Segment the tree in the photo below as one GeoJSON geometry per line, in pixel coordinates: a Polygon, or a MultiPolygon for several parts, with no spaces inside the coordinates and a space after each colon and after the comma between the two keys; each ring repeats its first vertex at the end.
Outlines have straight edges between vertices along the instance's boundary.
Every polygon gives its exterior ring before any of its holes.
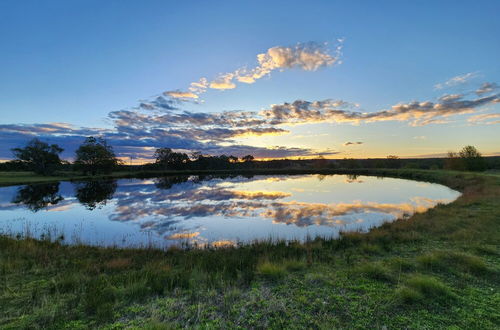
{"type": "Polygon", "coordinates": [[[111,172],[119,163],[119,161],[116,157],[112,147],[108,145],[105,139],[101,138],[96,138],[91,136],[86,138],[85,140],[76,151],[76,159],[74,163],[76,169],[84,172],[84,174],[90,173],[94,175],[100,172],[107,173],[111,172]]]}
{"type": "Polygon", "coordinates": [[[231,154],[228,158],[231,163],[237,163],[238,161],[238,157],[232,155],[231,154]]]}
{"type": "Polygon", "coordinates": [[[247,155],[243,157],[242,156],[242,160],[245,162],[251,162],[255,159],[254,156],[250,155],[247,155]]]}
{"type": "Polygon", "coordinates": [[[457,152],[449,151],[448,156],[445,160],[444,164],[444,168],[450,170],[464,170],[464,165],[463,161],[457,152]]]}
{"type": "Polygon", "coordinates": [[[15,148],[11,149],[18,161],[27,164],[28,168],[38,174],[45,175],[51,175],[61,164],[61,160],[58,155],[64,150],[62,148],[55,144],[50,145],[35,138],[28,142],[25,148],[15,148]]]}
{"type": "Polygon", "coordinates": [[[399,157],[395,155],[388,155],[386,158],[386,167],[389,168],[399,168],[401,165],[401,161],[399,157]]]}
{"type": "Polygon", "coordinates": [[[485,162],[480,152],[473,146],[468,145],[464,147],[459,153],[464,165],[465,169],[469,171],[481,171],[485,169],[485,162]]]}
{"type": "Polygon", "coordinates": [[[189,163],[190,159],[188,155],[184,153],[180,153],[174,152],[169,148],[160,148],[155,151],[154,157],[156,158],[156,164],[169,169],[181,169],[185,167],[189,163]]]}

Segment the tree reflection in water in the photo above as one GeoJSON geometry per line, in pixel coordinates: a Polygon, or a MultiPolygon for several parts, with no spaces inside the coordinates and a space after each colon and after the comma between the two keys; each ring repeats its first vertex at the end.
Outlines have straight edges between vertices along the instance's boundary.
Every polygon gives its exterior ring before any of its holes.
{"type": "Polygon", "coordinates": [[[176,184],[177,184],[189,181],[189,176],[168,176],[166,177],[162,177],[157,179],[155,183],[155,186],[159,189],[170,189],[176,184]]]}
{"type": "Polygon", "coordinates": [[[16,204],[22,204],[31,211],[36,212],[50,205],[55,205],[65,199],[59,194],[59,182],[55,183],[37,184],[23,186],[18,190],[16,195],[13,199],[12,202],[16,204]]]}
{"type": "Polygon", "coordinates": [[[91,210],[95,209],[96,207],[101,208],[106,204],[108,200],[112,199],[117,187],[116,180],[101,180],[99,181],[88,181],[78,182],[73,185],[75,185],[76,197],[80,203],[88,209],[91,210]]]}

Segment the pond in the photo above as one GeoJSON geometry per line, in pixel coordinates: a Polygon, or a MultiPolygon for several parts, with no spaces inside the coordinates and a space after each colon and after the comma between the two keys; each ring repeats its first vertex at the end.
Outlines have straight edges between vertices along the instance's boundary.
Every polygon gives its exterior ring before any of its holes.
{"type": "Polygon", "coordinates": [[[442,185],[400,179],[345,175],[258,175],[225,177],[203,176],[165,177],[153,179],[127,179],[99,181],[65,182],[5,187],[0,188],[0,233],[17,237],[31,237],[58,240],[66,244],[83,244],[103,246],[133,247],[206,246],[223,246],[247,243],[260,240],[304,240],[317,237],[336,238],[341,232],[358,231],[365,232],[386,222],[407,218],[416,212],[423,212],[440,203],[450,203],[461,194],[442,185]]]}

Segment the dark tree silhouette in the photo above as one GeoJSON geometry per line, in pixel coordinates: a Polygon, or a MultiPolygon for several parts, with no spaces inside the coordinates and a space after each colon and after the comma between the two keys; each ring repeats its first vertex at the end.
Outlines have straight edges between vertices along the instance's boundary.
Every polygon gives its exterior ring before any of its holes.
{"type": "Polygon", "coordinates": [[[447,157],[444,162],[444,168],[450,170],[463,170],[465,169],[463,160],[458,153],[451,151],[449,151],[447,157]]]}
{"type": "Polygon", "coordinates": [[[190,159],[188,155],[184,153],[180,153],[174,152],[169,148],[160,148],[155,151],[154,157],[156,158],[156,164],[161,167],[168,169],[181,169],[185,168],[190,161],[190,159]]]}
{"type": "Polygon", "coordinates": [[[75,185],[76,197],[80,203],[90,210],[96,209],[96,207],[100,208],[105,205],[108,200],[112,199],[117,187],[116,180],[102,180],[98,181],[90,181],[78,182],[73,185],[75,185]]]}
{"type": "Polygon", "coordinates": [[[228,158],[231,163],[237,163],[238,161],[238,157],[232,155],[231,154],[228,158]]]}
{"type": "Polygon", "coordinates": [[[50,205],[56,205],[65,198],[58,194],[59,188],[59,183],[48,183],[46,184],[39,184],[29,185],[22,187],[18,190],[16,195],[12,201],[13,203],[25,205],[30,211],[36,212],[50,205]]]}
{"type": "Polygon", "coordinates": [[[61,164],[61,160],[58,155],[64,150],[62,148],[55,144],[50,145],[34,137],[24,148],[15,148],[11,149],[14,155],[17,159],[19,161],[26,164],[28,168],[38,174],[45,175],[51,175],[61,164]]]}
{"type": "Polygon", "coordinates": [[[90,173],[94,175],[101,172],[104,173],[110,173],[120,162],[116,157],[112,147],[108,145],[105,139],[92,137],[85,138],[85,140],[76,151],[76,158],[74,163],[75,169],[80,170],[85,174],[90,173]]]}
{"type": "Polygon", "coordinates": [[[242,157],[242,160],[245,162],[250,162],[254,160],[254,156],[250,155],[245,155],[247,156],[242,157]]]}
{"type": "Polygon", "coordinates": [[[464,168],[469,171],[481,171],[485,169],[485,162],[480,152],[473,146],[468,145],[464,147],[459,153],[464,165],[464,168]]]}
{"type": "Polygon", "coordinates": [[[397,168],[401,167],[401,161],[399,157],[395,155],[388,155],[386,159],[386,167],[389,168],[397,168]]]}

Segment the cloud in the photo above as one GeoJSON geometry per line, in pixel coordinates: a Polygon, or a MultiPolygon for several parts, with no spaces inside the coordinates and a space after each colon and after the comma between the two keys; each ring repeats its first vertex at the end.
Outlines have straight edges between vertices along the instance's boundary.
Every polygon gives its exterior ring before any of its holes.
{"type": "Polygon", "coordinates": [[[425,136],[414,136],[413,139],[420,140],[424,140],[428,138],[425,136]]]}
{"type": "MultiPolygon", "coordinates": [[[[183,101],[181,91],[172,91],[141,104],[135,108],[110,112],[108,117],[113,126],[109,128],[94,128],[80,127],[65,123],[31,124],[8,124],[0,125],[0,159],[11,157],[10,148],[21,146],[34,136],[51,143],[56,143],[65,149],[63,157],[72,159],[75,150],[87,136],[102,136],[114,147],[118,157],[126,157],[143,160],[151,159],[155,149],[161,147],[167,147],[185,152],[199,151],[205,154],[218,155],[222,154],[240,156],[251,154],[258,158],[312,157],[321,154],[325,156],[337,154],[336,150],[276,146],[270,147],[259,147],[241,144],[240,138],[287,134],[291,132],[289,126],[319,123],[343,123],[355,125],[387,121],[396,121],[405,122],[413,126],[448,123],[454,115],[475,113],[485,106],[500,103],[500,93],[495,93],[496,83],[484,83],[478,89],[458,94],[445,94],[435,100],[414,101],[396,104],[386,109],[371,112],[361,111],[357,104],[341,100],[328,99],[317,101],[297,100],[291,103],[275,104],[266,109],[258,111],[244,111],[198,112],[184,111],[178,107],[183,101]],[[178,95],[178,99],[171,99],[172,95],[178,95]]],[[[310,62],[307,56],[296,64],[292,58],[286,56],[278,65],[287,66],[302,65],[311,70],[325,64],[319,60],[310,62]]],[[[498,114],[480,114],[468,118],[469,123],[478,124],[498,124],[498,114]]],[[[195,88],[206,88],[208,82],[202,79],[191,87],[195,88]]],[[[363,142],[346,141],[343,146],[359,145],[363,142]]]]}
{"type": "Polygon", "coordinates": [[[259,64],[255,67],[251,69],[243,68],[237,70],[231,74],[233,79],[245,83],[250,84],[263,77],[268,75],[273,71],[279,69],[279,70],[297,68],[307,71],[315,71],[323,67],[331,66],[338,62],[340,57],[343,41],[340,39],[333,54],[327,48],[327,43],[320,44],[312,42],[304,44],[298,44],[292,47],[285,47],[279,46],[270,48],[265,53],[257,54],[257,60],[259,64]]]}
{"type": "Polygon", "coordinates": [[[400,103],[393,106],[389,109],[372,112],[365,112],[353,111],[349,109],[350,104],[343,101],[337,101],[327,100],[311,102],[302,100],[298,100],[292,103],[286,103],[279,105],[273,105],[270,109],[261,111],[260,114],[268,120],[272,125],[287,124],[300,124],[316,122],[352,123],[356,124],[384,121],[405,121],[414,126],[419,126],[447,122],[443,117],[474,112],[476,108],[486,105],[500,102],[500,94],[472,99],[464,99],[462,95],[453,94],[442,96],[437,102],[429,101],[414,101],[407,103],[400,103]]]}
{"type": "Polygon", "coordinates": [[[192,92],[183,92],[178,90],[176,91],[170,91],[164,92],[164,95],[167,95],[173,98],[188,99],[196,99],[200,97],[196,94],[192,92]]]}
{"type": "Polygon", "coordinates": [[[482,84],[475,92],[477,95],[481,95],[493,92],[499,89],[499,88],[498,84],[494,83],[486,82],[482,84]]]}
{"type": "MultiPolygon", "coordinates": [[[[191,94],[198,95],[206,92],[208,88],[222,90],[233,89],[237,87],[236,82],[240,83],[251,84],[264,77],[270,75],[273,71],[297,68],[306,71],[315,71],[323,67],[331,66],[340,62],[343,40],[339,39],[337,44],[332,52],[328,47],[328,43],[318,43],[314,42],[300,43],[294,46],[278,46],[270,48],[265,52],[256,55],[257,65],[251,68],[243,67],[231,72],[222,73],[213,80],[209,82],[206,78],[202,78],[197,82],[191,83],[189,89],[191,94]]],[[[172,97],[178,97],[177,94],[173,94],[172,97]]]]}
{"type": "Polygon", "coordinates": [[[434,86],[435,89],[442,89],[459,85],[467,83],[469,81],[474,78],[478,76],[478,72],[472,72],[456,76],[449,79],[443,83],[439,83],[434,86]]]}
{"type": "Polygon", "coordinates": [[[500,122],[500,113],[492,113],[488,114],[481,114],[469,117],[468,122],[475,124],[486,124],[484,125],[499,124],[500,122]]]}
{"type": "Polygon", "coordinates": [[[346,142],[342,145],[345,146],[356,145],[360,145],[364,143],[359,141],[357,142],[353,142],[347,141],[349,142],[346,142]]]}
{"type": "Polygon", "coordinates": [[[232,72],[221,73],[214,79],[210,81],[204,77],[190,84],[187,91],[177,90],[171,90],[163,92],[161,96],[156,96],[154,100],[149,100],[141,101],[138,107],[132,109],[166,111],[177,110],[176,105],[185,102],[192,102],[198,100],[201,94],[205,93],[209,89],[227,90],[236,88],[238,83],[252,84],[257,80],[269,75],[276,70],[282,70],[296,68],[308,71],[315,71],[323,67],[331,66],[340,62],[343,39],[338,39],[332,52],[328,47],[328,43],[318,43],[314,42],[300,43],[294,46],[278,46],[270,48],[265,52],[256,55],[257,65],[251,68],[243,67],[239,68],[232,72]]]}
{"type": "Polygon", "coordinates": [[[192,82],[190,85],[189,90],[194,93],[199,94],[204,93],[208,87],[208,82],[206,78],[199,78],[201,79],[197,82],[192,82]]]}
{"type": "Polygon", "coordinates": [[[176,100],[168,99],[162,96],[157,96],[154,100],[146,101],[142,101],[137,109],[138,110],[147,110],[166,111],[177,110],[176,104],[177,104],[176,100]]]}
{"type": "Polygon", "coordinates": [[[218,89],[220,90],[233,89],[237,87],[233,81],[235,74],[231,73],[221,74],[215,81],[210,82],[209,87],[213,89],[218,89]]]}

